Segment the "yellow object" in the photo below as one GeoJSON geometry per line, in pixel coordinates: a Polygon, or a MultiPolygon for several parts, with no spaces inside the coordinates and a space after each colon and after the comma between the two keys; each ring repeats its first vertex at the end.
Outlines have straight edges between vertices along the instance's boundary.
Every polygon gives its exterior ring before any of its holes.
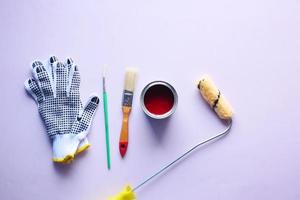
{"type": "Polygon", "coordinates": [[[233,114],[232,107],[221,93],[209,76],[205,75],[198,82],[198,87],[202,96],[205,100],[215,111],[221,119],[223,119],[227,120],[232,118],[233,114]]]}
{"type": "Polygon", "coordinates": [[[60,163],[66,163],[66,164],[71,162],[74,158],[74,155],[69,154],[67,155],[63,158],[52,158],[53,162],[60,163]]]}
{"type": "Polygon", "coordinates": [[[77,150],[75,154],[76,155],[77,155],[86,150],[90,147],[90,144],[86,144],[82,146],[78,149],[77,150]]]}
{"type": "Polygon", "coordinates": [[[75,156],[81,153],[86,150],[90,147],[90,144],[86,144],[84,145],[78,149],[77,150],[75,154],[76,155],[67,154],[69,155],[67,155],[63,158],[52,158],[53,162],[67,164],[71,163],[74,159],[75,156]]]}
{"type": "Polygon", "coordinates": [[[135,200],[136,198],[135,194],[132,189],[131,186],[130,187],[129,185],[125,187],[123,191],[122,191],[116,195],[112,197],[111,197],[107,200],[135,200]]]}

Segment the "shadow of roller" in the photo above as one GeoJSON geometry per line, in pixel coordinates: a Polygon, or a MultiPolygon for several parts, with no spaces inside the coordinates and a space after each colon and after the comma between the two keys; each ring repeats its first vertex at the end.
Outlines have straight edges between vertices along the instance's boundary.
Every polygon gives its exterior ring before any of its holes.
{"type": "Polygon", "coordinates": [[[140,183],[140,184],[133,188],[131,186],[127,185],[121,192],[114,196],[109,198],[109,200],[135,200],[136,196],[135,191],[168,169],[175,164],[182,160],[189,155],[198,148],[206,144],[217,140],[227,135],[232,127],[232,120],[233,112],[232,108],[226,99],[221,93],[212,80],[209,76],[205,75],[197,82],[197,86],[203,98],[210,106],[216,113],[220,119],[224,121],[226,125],[226,129],[216,135],[205,140],[200,142],[185,152],[174,160],[140,183]]]}

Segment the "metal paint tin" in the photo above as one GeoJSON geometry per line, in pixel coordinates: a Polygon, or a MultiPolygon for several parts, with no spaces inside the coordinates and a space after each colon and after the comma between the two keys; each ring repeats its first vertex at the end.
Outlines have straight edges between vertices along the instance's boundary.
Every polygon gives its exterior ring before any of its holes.
{"type": "Polygon", "coordinates": [[[178,96],[176,91],[173,86],[168,83],[164,81],[153,81],[146,85],[142,91],[141,95],[140,96],[140,100],[141,106],[145,114],[150,117],[156,119],[164,119],[168,117],[174,113],[177,107],[178,101],[178,96]]]}

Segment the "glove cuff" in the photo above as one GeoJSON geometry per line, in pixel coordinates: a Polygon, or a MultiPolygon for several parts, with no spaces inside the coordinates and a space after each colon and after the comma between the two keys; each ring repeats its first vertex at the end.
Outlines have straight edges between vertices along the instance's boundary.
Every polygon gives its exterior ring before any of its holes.
{"type": "Polygon", "coordinates": [[[75,155],[77,155],[85,151],[91,146],[87,139],[88,138],[84,138],[80,143],[78,146],[77,150],[76,151],[75,155]]]}
{"type": "Polygon", "coordinates": [[[78,146],[81,140],[81,138],[77,137],[77,135],[64,134],[62,135],[56,135],[53,139],[53,159],[52,157],[53,162],[62,163],[68,163],[72,161],[76,152],[78,146]]]}

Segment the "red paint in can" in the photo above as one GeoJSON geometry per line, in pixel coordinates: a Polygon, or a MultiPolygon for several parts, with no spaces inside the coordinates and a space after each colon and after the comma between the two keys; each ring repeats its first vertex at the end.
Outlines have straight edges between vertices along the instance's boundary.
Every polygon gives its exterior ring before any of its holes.
{"type": "Polygon", "coordinates": [[[177,94],[175,90],[169,83],[162,81],[156,81],[149,83],[143,90],[141,96],[141,104],[144,111],[147,115],[153,118],[158,119],[162,119],[167,117],[171,115],[175,110],[177,106],[177,98],[178,100],[177,94]]]}
{"type": "Polygon", "coordinates": [[[151,87],[150,87],[145,94],[144,98],[144,102],[145,106],[149,112],[153,114],[160,115],[164,114],[168,112],[172,109],[174,102],[174,97],[172,91],[167,87],[163,85],[155,85],[151,87]]]}

